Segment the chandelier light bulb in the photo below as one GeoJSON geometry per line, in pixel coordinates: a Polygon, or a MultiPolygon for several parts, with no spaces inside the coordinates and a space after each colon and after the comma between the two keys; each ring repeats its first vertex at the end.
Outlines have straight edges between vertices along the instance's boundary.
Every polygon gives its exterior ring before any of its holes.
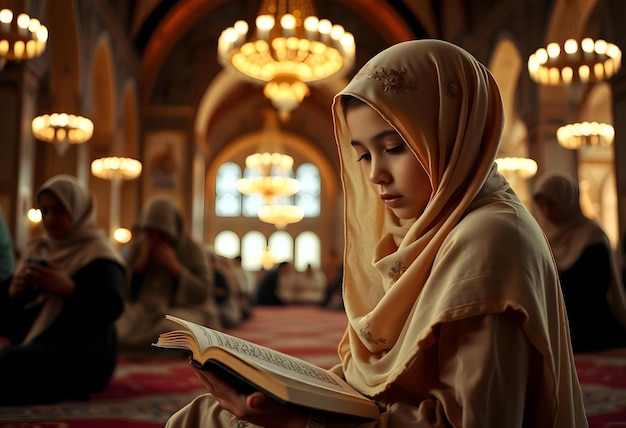
{"type": "Polygon", "coordinates": [[[40,140],[55,144],[59,155],[62,156],[66,151],[70,144],[81,144],[86,142],[93,136],[94,128],[93,122],[89,119],[81,116],[64,113],[53,113],[35,117],[31,124],[33,135],[40,140]]]}
{"type": "Polygon", "coordinates": [[[535,53],[530,56],[528,62],[529,76],[538,83],[546,85],[566,85],[574,83],[593,83],[609,79],[617,73],[621,66],[622,53],[619,47],[602,39],[596,40],[585,38],[579,43],[573,39],[566,40],[562,47],[559,43],[551,42],[544,48],[537,49],[535,53]]]}
{"type": "Polygon", "coordinates": [[[529,178],[534,176],[537,171],[537,163],[533,159],[518,157],[505,157],[501,158],[497,158],[496,163],[499,171],[506,175],[510,173],[516,174],[523,178],[529,178]]]}
{"type": "Polygon", "coordinates": [[[91,164],[91,171],[93,175],[99,178],[110,180],[114,179],[129,180],[137,178],[141,174],[142,168],[141,162],[135,159],[122,157],[105,157],[94,160],[91,164]]]}
{"type": "Polygon", "coordinates": [[[594,122],[579,122],[562,126],[556,130],[557,140],[560,145],[568,149],[575,150],[585,147],[593,147],[597,146],[601,147],[610,146],[613,142],[615,133],[614,128],[610,124],[594,122]]]}
{"type": "Polygon", "coordinates": [[[31,18],[27,13],[20,13],[16,15],[12,10],[5,8],[0,10],[0,62],[7,60],[19,61],[29,59],[40,56],[44,52],[48,38],[48,31],[46,26],[41,23],[37,18],[31,18]]]}

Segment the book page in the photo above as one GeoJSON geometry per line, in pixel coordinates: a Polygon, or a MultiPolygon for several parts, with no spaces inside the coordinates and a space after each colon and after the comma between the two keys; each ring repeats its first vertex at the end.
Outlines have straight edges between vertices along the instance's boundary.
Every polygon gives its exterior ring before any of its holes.
{"type": "Polygon", "coordinates": [[[311,385],[334,391],[350,395],[331,373],[305,361],[263,346],[252,343],[218,331],[173,317],[167,316],[172,320],[182,324],[190,329],[197,338],[201,351],[214,345],[231,351],[241,357],[266,370],[288,378],[296,378],[300,381],[311,385]]]}

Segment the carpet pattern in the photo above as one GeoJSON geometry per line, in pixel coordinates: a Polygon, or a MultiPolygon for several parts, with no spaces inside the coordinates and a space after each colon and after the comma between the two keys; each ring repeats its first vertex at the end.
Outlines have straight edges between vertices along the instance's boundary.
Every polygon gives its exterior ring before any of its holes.
{"type": "MultiPolygon", "coordinates": [[[[105,390],[95,395],[88,401],[75,401],[52,405],[0,407],[0,428],[149,428],[162,427],[169,416],[206,390],[189,367],[185,355],[173,359],[171,351],[154,349],[155,359],[141,361],[124,359],[119,362],[112,380],[105,390]],[[167,357],[158,358],[161,354],[167,357]]],[[[293,306],[282,308],[255,308],[252,317],[236,329],[228,330],[228,333],[301,358],[314,364],[327,368],[338,362],[336,347],[346,324],[345,315],[339,311],[329,311],[309,306],[293,306]]],[[[172,328],[177,328],[176,324],[172,323],[172,328]]]]}
{"type": "MultiPolygon", "coordinates": [[[[56,405],[0,407],[0,428],[149,428],[162,427],[170,415],[205,390],[190,368],[184,356],[155,348],[155,359],[141,361],[125,359],[119,362],[114,377],[108,387],[88,401],[66,402],[56,405]]],[[[287,307],[256,307],[251,318],[228,333],[303,359],[327,369],[339,362],[336,349],[346,324],[345,313],[338,311],[330,311],[310,306],[291,306],[287,307]]],[[[626,428],[626,348],[609,351],[576,355],[576,366],[581,381],[590,428],[626,428]]]]}

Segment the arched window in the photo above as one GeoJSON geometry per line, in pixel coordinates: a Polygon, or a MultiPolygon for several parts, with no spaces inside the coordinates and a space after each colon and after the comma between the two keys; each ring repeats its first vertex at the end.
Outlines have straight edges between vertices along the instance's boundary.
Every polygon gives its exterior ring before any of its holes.
{"type": "MultiPolygon", "coordinates": [[[[321,264],[321,247],[319,238],[312,232],[301,233],[294,244],[294,239],[287,231],[277,230],[268,239],[258,230],[238,230],[239,235],[231,230],[224,230],[218,233],[214,241],[214,249],[217,254],[230,258],[241,255],[243,268],[250,271],[258,271],[262,269],[264,261],[269,262],[267,250],[269,246],[272,261],[277,263],[283,261],[295,262],[297,269],[304,270],[309,263],[318,268],[321,264]],[[243,237],[238,239],[243,232],[243,237]]],[[[242,195],[237,188],[237,182],[241,177],[248,178],[253,177],[255,173],[231,161],[222,164],[218,169],[215,182],[215,213],[217,217],[256,217],[264,202],[261,195],[242,195]]],[[[321,182],[319,170],[313,163],[304,163],[288,174],[300,181],[301,187],[299,192],[293,196],[277,197],[273,203],[287,205],[296,205],[303,209],[305,218],[319,217],[321,212],[321,182]]],[[[225,227],[232,229],[232,223],[225,227]]]]}
{"type": "Polygon", "coordinates": [[[243,236],[241,244],[242,267],[247,270],[252,271],[259,271],[262,267],[262,257],[266,249],[267,243],[265,237],[261,232],[255,231],[250,231],[243,236]]]}
{"type": "Polygon", "coordinates": [[[311,163],[303,163],[296,169],[296,179],[300,182],[301,186],[300,190],[295,196],[295,204],[303,209],[304,215],[306,217],[318,217],[320,214],[320,199],[321,183],[319,171],[317,167],[311,163]]]}
{"type": "Polygon", "coordinates": [[[303,271],[309,263],[314,267],[319,268],[321,267],[321,244],[318,236],[312,232],[303,232],[295,239],[295,261],[294,263],[296,270],[303,271]]]}
{"type": "Polygon", "coordinates": [[[216,237],[214,243],[214,250],[216,254],[229,258],[233,258],[240,254],[240,243],[239,238],[235,232],[229,231],[221,231],[216,237]]]}
{"type": "Polygon", "coordinates": [[[220,217],[238,217],[241,213],[241,195],[237,189],[237,182],[241,177],[241,169],[235,162],[226,162],[219,167],[216,178],[215,187],[216,194],[215,203],[215,214],[220,217]]]}
{"type": "Polygon", "coordinates": [[[269,241],[269,246],[276,262],[293,261],[293,240],[287,232],[283,231],[276,231],[270,236],[269,241]]]}

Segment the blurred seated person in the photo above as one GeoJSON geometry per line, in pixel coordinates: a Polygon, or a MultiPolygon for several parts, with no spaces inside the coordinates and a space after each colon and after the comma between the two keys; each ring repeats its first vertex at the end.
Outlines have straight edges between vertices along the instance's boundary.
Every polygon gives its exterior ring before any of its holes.
{"type": "Polygon", "coordinates": [[[320,269],[314,268],[309,262],[304,271],[296,273],[296,285],[295,294],[293,302],[303,304],[320,304],[324,301],[326,289],[326,277],[320,269]]]}
{"type": "Polygon", "coordinates": [[[13,274],[15,259],[12,236],[10,232],[2,209],[0,207],[0,282],[4,282],[13,274]]]}
{"type": "Polygon", "coordinates": [[[231,265],[234,272],[238,279],[241,286],[242,292],[245,296],[250,305],[254,305],[256,298],[256,289],[257,285],[256,277],[254,273],[244,268],[242,264],[242,257],[239,255],[231,259],[231,265]]]}
{"type": "Polygon", "coordinates": [[[36,202],[42,214],[44,233],[28,242],[10,283],[0,289],[0,335],[10,338],[10,346],[0,349],[0,405],[50,403],[68,399],[88,399],[89,395],[106,388],[116,365],[117,345],[114,322],[122,312],[125,277],[123,262],[119,254],[110,244],[103,231],[96,227],[93,195],[71,176],[59,175],[47,181],[36,193],[36,202]]]}
{"type": "Polygon", "coordinates": [[[557,265],[563,295],[569,321],[573,351],[577,352],[594,351],[617,347],[626,346],[626,302],[620,274],[608,237],[598,224],[583,214],[579,200],[579,184],[573,177],[564,173],[555,172],[543,175],[536,184],[533,197],[539,211],[539,220],[548,238],[557,265]]]}
{"type": "Polygon", "coordinates": [[[147,201],[142,212],[139,223],[142,233],[133,243],[129,249],[127,262],[129,269],[125,311],[117,323],[120,340],[120,353],[129,358],[146,358],[152,356],[163,356],[162,352],[155,352],[151,345],[161,333],[171,330],[175,325],[164,317],[167,313],[196,323],[218,329],[222,328],[214,297],[214,285],[213,272],[203,248],[190,237],[185,230],[182,216],[173,200],[164,196],[155,196],[147,201]]]}
{"type": "Polygon", "coordinates": [[[280,306],[289,304],[294,300],[295,278],[295,271],[291,262],[284,261],[277,264],[263,275],[260,280],[257,292],[256,304],[262,306],[280,306]]]}
{"type": "Polygon", "coordinates": [[[250,306],[246,297],[243,293],[237,276],[234,271],[230,259],[217,254],[212,250],[207,250],[207,256],[214,271],[215,292],[215,298],[220,316],[221,322],[224,328],[234,328],[250,315],[250,306]]]}

